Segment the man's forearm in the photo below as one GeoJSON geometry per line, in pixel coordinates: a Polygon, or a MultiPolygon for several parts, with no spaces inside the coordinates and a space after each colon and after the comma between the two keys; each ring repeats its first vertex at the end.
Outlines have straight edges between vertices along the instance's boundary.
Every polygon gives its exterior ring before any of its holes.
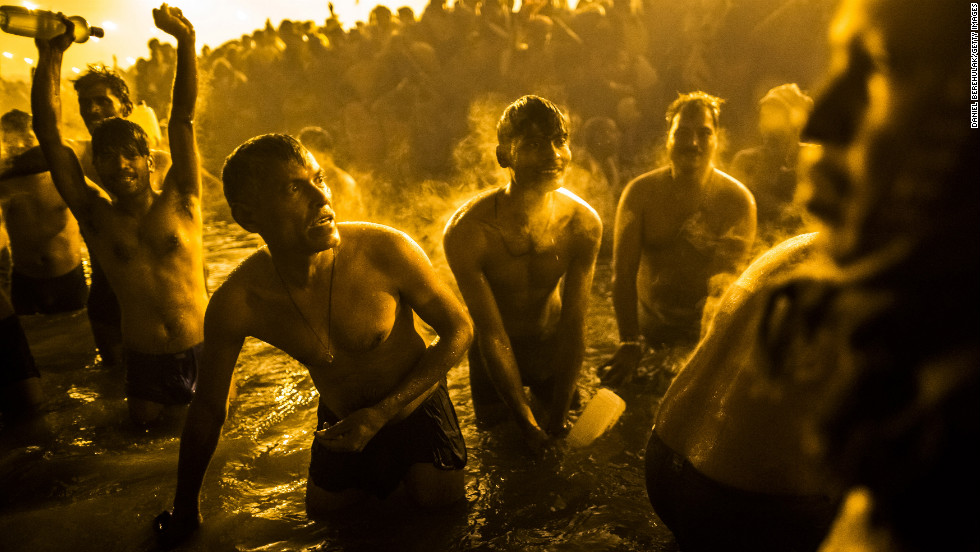
{"type": "Polygon", "coordinates": [[[449,370],[461,360],[471,342],[471,333],[460,331],[450,332],[444,339],[441,335],[436,341],[429,345],[416,365],[402,380],[391,393],[380,401],[374,406],[387,420],[391,420],[409,404],[445,377],[449,370]]]}
{"type": "Polygon", "coordinates": [[[219,441],[223,418],[215,419],[214,415],[207,412],[200,406],[196,407],[192,401],[181,437],[178,465],[178,478],[174,504],[175,508],[190,513],[197,513],[199,508],[199,497],[206,471],[219,441]]]}
{"type": "Polygon", "coordinates": [[[43,151],[48,147],[61,142],[59,126],[60,98],[59,84],[63,53],[56,50],[48,49],[39,52],[39,58],[31,90],[31,106],[33,117],[33,128],[43,151]]]}
{"type": "Polygon", "coordinates": [[[631,278],[627,276],[615,276],[613,290],[613,303],[619,334],[621,340],[634,340],[640,337],[638,310],[638,296],[635,275],[631,278]]]}
{"type": "Polygon", "coordinates": [[[195,39],[193,31],[189,36],[178,38],[177,63],[173,91],[173,97],[170,120],[176,123],[189,122],[193,120],[198,89],[198,79],[195,46],[195,39]]]}
{"type": "Polygon", "coordinates": [[[518,366],[512,350],[505,347],[501,341],[493,339],[485,338],[479,341],[480,351],[484,358],[486,364],[485,368],[499,396],[512,412],[521,426],[537,425],[537,421],[534,416],[524,390],[518,366]]]}
{"type": "Polygon", "coordinates": [[[35,146],[11,159],[9,164],[0,175],[0,182],[4,181],[37,174],[49,171],[47,162],[39,146],[35,146]]]}

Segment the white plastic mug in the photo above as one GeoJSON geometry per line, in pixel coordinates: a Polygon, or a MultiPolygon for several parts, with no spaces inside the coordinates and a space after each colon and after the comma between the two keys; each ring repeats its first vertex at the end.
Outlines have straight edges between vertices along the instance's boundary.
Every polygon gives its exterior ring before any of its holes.
{"type": "Polygon", "coordinates": [[[573,426],[566,438],[566,442],[572,447],[579,448],[589,445],[617,422],[625,409],[625,401],[608,388],[600,388],[587,405],[583,412],[573,426]]]}

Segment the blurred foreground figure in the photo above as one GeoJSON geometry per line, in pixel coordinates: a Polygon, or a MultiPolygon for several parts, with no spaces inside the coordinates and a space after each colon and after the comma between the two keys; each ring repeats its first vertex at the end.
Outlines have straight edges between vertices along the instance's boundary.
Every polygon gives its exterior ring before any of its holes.
{"type": "MultiPolygon", "coordinates": [[[[910,0],[846,0],[830,32],[836,62],[823,95],[817,101],[803,139],[823,144],[823,156],[816,168],[811,210],[826,223],[829,250],[840,273],[834,285],[809,291],[814,300],[801,304],[800,315],[812,325],[791,327],[794,334],[815,343],[814,354],[835,369],[834,393],[820,427],[826,463],[852,492],[834,535],[824,550],[980,550],[975,505],[964,506],[959,497],[979,487],[974,452],[980,421],[980,285],[980,162],[980,132],[969,128],[970,45],[967,39],[968,4],[949,0],[926,3],[910,0]]],[[[789,372],[794,359],[786,357],[779,371],[789,372]]]]}
{"type": "Polygon", "coordinates": [[[633,376],[645,350],[644,339],[650,347],[694,346],[700,336],[702,313],[710,291],[709,282],[716,275],[735,272],[745,262],[756,233],[756,207],[752,195],[746,187],[715,167],[721,100],[702,91],[679,96],[667,109],[669,165],[637,177],[623,191],[616,214],[613,263],[614,269],[613,300],[620,337],[620,348],[606,365],[608,371],[600,374],[606,384],[616,385],[628,382],[633,376]]]}
{"type": "Polygon", "coordinates": [[[585,346],[585,314],[603,228],[596,211],[562,186],[571,158],[567,118],[551,101],[535,96],[524,96],[506,108],[497,126],[498,144],[496,153],[499,165],[509,171],[510,179],[506,185],[483,192],[463,205],[449,221],[444,234],[445,255],[474,321],[476,339],[469,353],[471,395],[478,422],[488,427],[513,417],[532,451],[539,451],[550,438],[563,436],[569,410],[574,402],[585,346]]]}
{"type": "Polygon", "coordinates": [[[224,190],[235,220],[246,230],[258,233],[268,245],[244,260],[215,292],[207,309],[199,388],[189,410],[181,440],[174,510],[159,515],[155,523],[160,539],[173,545],[200,526],[199,499],[201,486],[226,416],[234,367],[246,337],[254,337],[275,346],[305,365],[319,393],[318,426],[313,444],[306,498],[308,516],[325,517],[372,496],[384,499],[401,486],[421,506],[442,506],[463,498],[466,449],[446,384],[446,372],[462,358],[472,339],[472,327],[464,309],[445,282],[441,281],[420,247],[405,234],[385,226],[361,222],[337,223],[324,173],[308,150],[291,136],[272,134],[256,137],[239,146],[226,161],[223,171],[224,190]],[[415,314],[439,335],[428,345],[415,324],[415,314]]]}
{"type": "Polygon", "coordinates": [[[64,142],[58,121],[61,106],[59,81],[64,51],[71,45],[71,22],[65,34],[49,40],[36,40],[40,58],[32,87],[32,106],[35,132],[59,192],[75,216],[90,250],[98,258],[121,307],[122,339],[126,369],[126,396],[132,420],[141,425],[158,419],[166,407],[189,404],[196,385],[198,346],[203,338],[203,318],[208,299],[205,287],[202,238],[201,181],[193,121],[197,91],[195,31],[179,10],[164,5],[153,11],[155,25],[178,40],[178,60],[168,132],[173,162],[159,192],[150,183],[155,164],[142,127],[118,116],[104,119],[92,128],[92,157],[103,188],[97,187],[87,179],[76,153],[64,142]]]}
{"type": "Polygon", "coordinates": [[[794,83],[780,85],[768,91],[759,103],[758,129],[763,142],[760,146],[740,151],[734,157],[731,167],[731,174],[748,187],[757,201],[758,235],[767,245],[780,240],[777,236],[791,236],[798,233],[802,225],[801,208],[795,209],[794,201],[799,177],[798,168],[801,155],[805,148],[813,147],[800,143],[800,136],[813,105],[813,100],[794,83]]]}
{"type": "MultiPolygon", "coordinates": [[[[980,194],[977,155],[979,133],[969,130],[969,43],[950,37],[950,29],[961,28],[969,14],[965,5],[948,2],[924,4],[910,0],[847,0],[830,31],[836,55],[829,81],[816,103],[803,138],[821,144],[822,154],[813,171],[807,208],[824,224],[813,254],[827,261],[775,279],[728,316],[719,311],[712,330],[729,326],[732,339],[711,330],[664,397],[647,453],[648,491],[655,509],[676,534],[683,549],[870,551],[976,550],[980,541],[973,525],[977,509],[956,499],[979,484],[972,454],[980,420],[980,334],[978,329],[980,265],[980,194]],[[675,481],[676,474],[692,471],[742,491],[772,493],[783,479],[768,474],[793,473],[833,494],[839,488],[846,498],[828,537],[819,545],[803,530],[795,544],[760,545],[781,531],[782,518],[755,519],[755,531],[731,532],[723,516],[702,517],[676,492],[698,493],[697,477],[675,481]],[[758,458],[757,447],[771,451],[780,443],[804,453],[794,468],[787,457],[758,458]],[[784,407],[759,417],[766,404],[784,407]],[[703,364],[701,353],[718,361],[703,364]],[[703,538],[715,532],[722,542],[703,538]],[[713,388],[708,375],[718,372],[713,388]]],[[[778,504],[773,497],[758,495],[754,510],[778,504]]],[[[825,520],[814,514],[809,527],[817,529],[825,520]]],[[[730,298],[741,293],[737,285],[728,290],[730,298]]]]}

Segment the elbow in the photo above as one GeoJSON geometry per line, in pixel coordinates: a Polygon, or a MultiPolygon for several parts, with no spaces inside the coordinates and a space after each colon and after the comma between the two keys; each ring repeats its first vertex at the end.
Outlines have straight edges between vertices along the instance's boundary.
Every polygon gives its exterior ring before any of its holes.
{"type": "Polygon", "coordinates": [[[456,332],[458,345],[457,349],[460,351],[460,355],[464,355],[471,346],[475,337],[475,332],[473,322],[469,316],[464,316],[459,325],[456,332]]]}

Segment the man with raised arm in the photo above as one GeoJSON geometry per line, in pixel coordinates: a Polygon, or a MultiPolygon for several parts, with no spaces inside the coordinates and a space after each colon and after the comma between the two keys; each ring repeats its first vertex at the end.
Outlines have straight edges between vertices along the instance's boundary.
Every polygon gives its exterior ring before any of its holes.
{"type": "Polygon", "coordinates": [[[699,340],[703,310],[710,291],[709,282],[715,275],[736,272],[747,259],[756,234],[756,206],[752,194],[744,185],[715,167],[721,99],[702,92],[682,94],[668,107],[666,119],[670,126],[666,144],[670,164],[640,176],[627,185],[620,199],[615,222],[613,300],[620,337],[620,346],[602,374],[604,383],[616,385],[630,381],[648,345],[654,347],[693,346],[699,340]]]}
{"type": "Polygon", "coordinates": [[[60,110],[59,79],[64,51],[71,45],[71,22],[66,19],[67,33],[49,40],[36,40],[40,56],[32,88],[32,107],[36,134],[58,190],[77,219],[89,248],[99,260],[120,303],[128,404],[133,421],[142,425],[157,419],[168,405],[188,404],[196,388],[198,347],[203,339],[203,316],[208,300],[204,278],[200,197],[201,187],[193,119],[197,90],[197,76],[194,28],[178,9],[164,5],[152,11],[157,27],[178,39],[178,56],[172,108],[168,126],[172,163],[160,191],[150,186],[154,165],[144,132],[137,124],[113,116],[94,126],[92,139],[93,161],[104,190],[87,181],[78,158],[61,136],[58,119],[60,110]]]}
{"type": "Polygon", "coordinates": [[[249,139],[230,155],[223,168],[224,192],[234,218],[246,230],[258,233],[268,245],[246,258],[215,292],[207,309],[198,393],[191,404],[182,434],[173,509],[158,516],[154,526],[163,543],[174,544],[200,526],[199,496],[207,467],[216,449],[227,411],[232,375],[245,338],[254,337],[275,346],[306,366],[320,397],[306,498],[308,516],[326,517],[372,495],[383,499],[402,485],[409,497],[422,506],[441,506],[463,498],[466,449],[445,381],[447,371],[463,357],[472,340],[472,324],[449,286],[440,279],[421,248],[404,233],[385,226],[361,222],[337,223],[323,169],[299,141],[287,135],[269,134],[249,139]],[[416,324],[416,315],[439,336],[427,344],[416,324]]]}
{"type": "Polygon", "coordinates": [[[584,320],[603,227],[597,214],[588,204],[561,186],[571,158],[567,118],[551,101],[535,96],[524,96],[506,108],[498,124],[497,162],[511,174],[509,183],[482,193],[464,204],[449,221],[444,236],[445,254],[474,322],[477,337],[469,355],[472,398],[477,421],[489,426],[513,416],[532,450],[538,450],[551,437],[562,436],[584,356],[584,320]],[[542,410],[533,409],[532,395],[542,406],[542,410]],[[524,392],[527,385],[533,395],[524,392]]]}

